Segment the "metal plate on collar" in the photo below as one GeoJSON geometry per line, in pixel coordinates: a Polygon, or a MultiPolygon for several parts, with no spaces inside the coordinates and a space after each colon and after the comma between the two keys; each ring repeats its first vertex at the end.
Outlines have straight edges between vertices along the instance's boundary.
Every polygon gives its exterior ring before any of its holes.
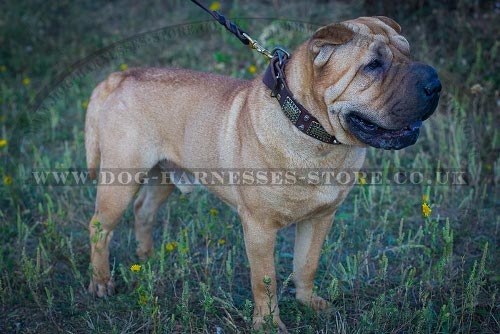
{"type": "Polygon", "coordinates": [[[299,109],[289,96],[287,96],[284,103],[283,102],[282,108],[287,117],[295,124],[299,118],[300,114],[300,110],[299,109]]]}
{"type": "Polygon", "coordinates": [[[332,137],[318,122],[314,121],[312,121],[306,133],[311,136],[324,142],[331,142],[332,138],[332,137]]]}

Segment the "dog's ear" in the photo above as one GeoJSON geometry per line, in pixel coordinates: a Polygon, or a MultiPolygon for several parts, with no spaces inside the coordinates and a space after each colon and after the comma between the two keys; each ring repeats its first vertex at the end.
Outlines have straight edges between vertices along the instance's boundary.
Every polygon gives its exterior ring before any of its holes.
{"type": "Polygon", "coordinates": [[[399,34],[401,33],[401,27],[397,22],[392,19],[385,16],[376,16],[376,18],[377,18],[389,26],[393,29],[399,34]]]}
{"type": "Polygon", "coordinates": [[[346,43],[352,39],[355,33],[345,25],[336,23],[321,28],[316,31],[310,41],[309,48],[313,57],[313,64],[318,67],[325,65],[334,51],[334,46],[346,43]]]}

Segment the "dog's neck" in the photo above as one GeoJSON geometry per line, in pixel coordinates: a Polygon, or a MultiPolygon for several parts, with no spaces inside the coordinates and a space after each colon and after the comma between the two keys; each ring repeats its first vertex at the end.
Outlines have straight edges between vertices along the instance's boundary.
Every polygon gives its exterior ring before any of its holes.
{"type": "Polygon", "coordinates": [[[328,116],[327,105],[320,95],[317,94],[311,84],[314,80],[313,75],[314,72],[312,62],[309,58],[306,42],[296,49],[286,65],[285,70],[286,82],[290,91],[298,102],[303,105],[311,115],[317,118],[320,123],[329,134],[335,136],[335,130],[331,125],[328,116]],[[309,61],[304,62],[300,62],[301,59],[306,59],[309,61]]]}
{"type": "MultiPolygon", "coordinates": [[[[282,161],[286,156],[289,166],[313,167],[331,167],[338,161],[350,161],[352,157],[359,157],[359,150],[364,151],[364,148],[348,145],[334,145],[320,141],[299,131],[283,112],[278,102],[275,98],[270,97],[271,91],[262,82],[261,78],[256,78],[252,84],[252,90],[261,96],[266,103],[257,108],[253,107],[250,115],[243,115],[243,117],[248,118],[251,124],[243,123],[252,128],[256,135],[260,146],[267,150],[266,155],[270,157],[276,155],[276,161],[282,161]]],[[[326,112],[326,105],[322,106],[320,101],[314,98],[308,87],[301,87],[302,82],[310,82],[307,76],[308,71],[300,66],[290,63],[286,68],[287,83],[295,98],[313,115],[317,118],[329,133],[334,134],[334,130],[330,124],[326,112]]],[[[356,159],[353,163],[353,168],[360,163],[356,159]]],[[[360,154],[363,158],[364,161],[364,154],[360,154]]]]}

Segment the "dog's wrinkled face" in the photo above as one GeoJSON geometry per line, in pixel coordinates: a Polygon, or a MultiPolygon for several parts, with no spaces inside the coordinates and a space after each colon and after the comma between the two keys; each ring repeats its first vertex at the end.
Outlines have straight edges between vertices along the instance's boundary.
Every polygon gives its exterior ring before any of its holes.
{"type": "Polygon", "coordinates": [[[314,84],[317,89],[313,90],[326,105],[329,119],[335,129],[343,129],[343,133],[335,133],[336,137],[343,143],[389,149],[400,149],[415,143],[418,137],[420,126],[436,109],[441,91],[441,85],[435,70],[427,65],[411,61],[409,45],[405,38],[400,35],[400,28],[397,23],[387,17],[363,17],[357,19],[327,26],[318,30],[308,44],[314,69],[314,84]]]}

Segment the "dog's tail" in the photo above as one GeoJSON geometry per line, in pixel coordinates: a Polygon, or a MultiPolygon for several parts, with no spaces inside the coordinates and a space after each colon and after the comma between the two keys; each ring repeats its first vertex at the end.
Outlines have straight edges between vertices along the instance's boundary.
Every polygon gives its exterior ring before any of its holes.
{"type": "Polygon", "coordinates": [[[96,179],[98,165],[99,165],[101,153],[99,142],[99,130],[98,128],[99,114],[107,98],[119,85],[123,81],[124,77],[121,73],[112,73],[107,79],[99,84],[93,91],[91,95],[87,110],[85,124],[85,143],[87,166],[90,172],[89,174],[92,180],[96,179]]]}

